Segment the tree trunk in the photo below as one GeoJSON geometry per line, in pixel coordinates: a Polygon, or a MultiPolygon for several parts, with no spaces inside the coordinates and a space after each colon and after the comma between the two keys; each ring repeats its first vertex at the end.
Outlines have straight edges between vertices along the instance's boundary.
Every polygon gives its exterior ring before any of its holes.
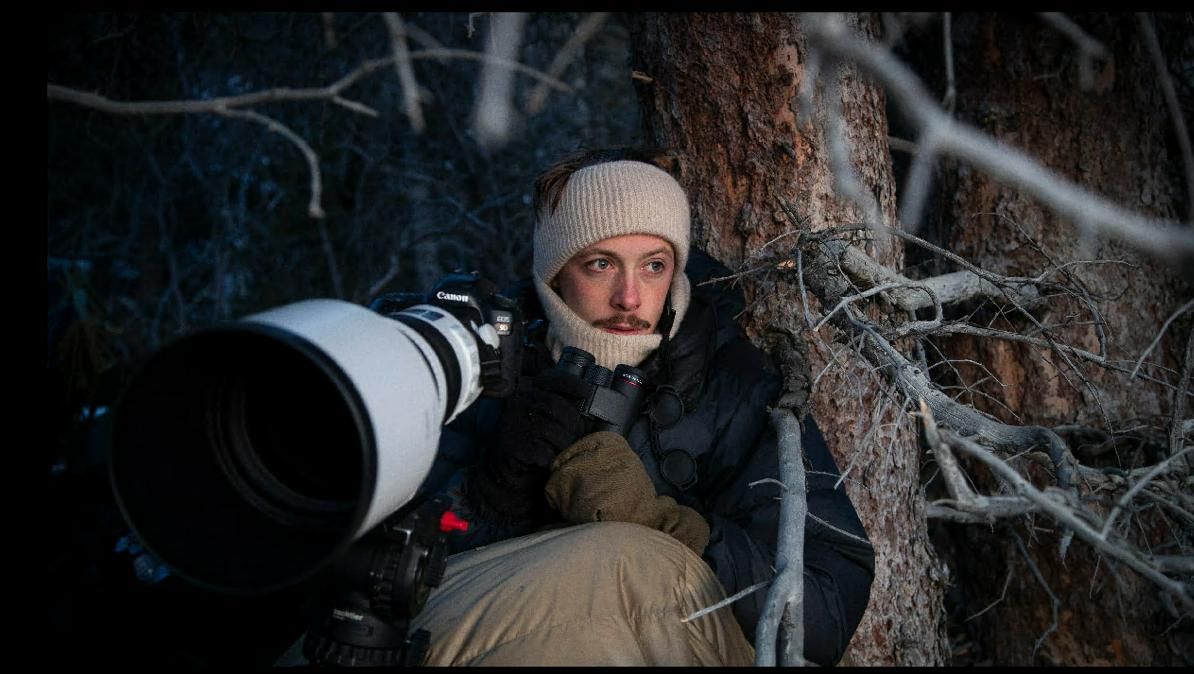
{"type": "MultiPolygon", "coordinates": [[[[1084,91],[1078,85],[1077,50],[1072,42],[1035,16],[962,16],[953,19],[958,118],[1032,155],[1053,170],[1136,211],[1166,218],[1183,218],[1181,161],[1175,144],[1166,143],[1173,127],[1135,16],[1082,18],[1083,28],[1110,50],[1112,57],[1095,70],[1092,89],[1084,91]]],[[[1165,632],[1176,621],[1162,608],[1157,592],[1147,581],[1076,542],[1064,557],[1059,553],[1060,531],[1049,521],[1040,518],[1026,529],[1023,520],[1008,523],[994,532],[982,526],[943,525],[961,595],[960,614],[968,618],[1004,597],[970,625],[982,656],[1001,664],[1177,664],[1191,655],[1189,628],[1165,632]]],[[[1040,203],[967,168],[948,162],[942,164],[937,206],[928,228],[941,244],[988,271],[1031,276],[1066,262],[1097,259],[1103,263],[1074,265],[1055,274],[1058,281],[1073,273],[1090,292],[1091,302],[1056,297],[1034,315],[1057,341],[1099,353],[1100,331],[1088,307],[1099,307],[1108,357],[1131,369],[1170,315],[1191,296],[1178,271],[1160,265],[1118,243],[1082,239],[1073,223],[1054,215],[1040,203]]],[[[1090,427],[1120,434],[1120,443],[1082,443],[1092,433],[1063,433],[1083,463],[1131,468],[1152,463],[1166,454],[1172,389],[1083,363],[1072,366],[1047,349],[986,338],[958,337],[938,341],[944,358],[955,359],[953,384],[985,383],[970,387],[979,394],[961,399],[1009,423],[1090,427]]],[[[1190,330],[1189,315],[1171,325],[1141,372],[1168,381],[1177,380],[1190,330]]],[[[1119,520],[1155,545],[1167,539],[1164,522],[1154,510],[1119,520]]],[[[1023,316],[1002,315],[971,305],[995,327],[1025,332],[1035,326],[1023,316]]],[[[910,52],[940,56],[941,49],[925,47],[910,52]]],[[[941,71],[940,57],[920,68],[941,71]]],[[[980,489],[992,494],[997,486],[990,481],[980,489]]],[[[1090,505],[1106,515],[1108,503],[1090,505]]],[[[939,33],[919,39],[940,43],[939,33]]]]}
{"type": "MultiPolygon", "coordinates": [[[[649,140],[671,152],[674,173],[688,193],[692,205],[694,242],[731,267],[748,271],[768,256],[794,249],[794,227],[782,214],[780,200],[790,203],[805,225],[814,230],[864,221],[862,211],[836,194],[823,128],[824,107],[817,107],[814,119],[799,119],[795,97],[806,72],[805,38],[797,17],[777,14],[650,14],[631,16],[631,61],[649,140]]],[[[847,349],[846,365],[836,364],[818,380],[808,403],[847,477],[845,484],[876,550],[876,575],[869,606],[842,663],[864,665],[936,665],[945,662],[943,578],[928,538],[916,440],[909,418],[881,391],[868,367],[847,349]]],[[[752,338],[782,362],[791,389],[808,395],[810,385],[830,360],[828,327],[817,337],[807,331],[798,287],[765,276],[745,275],[740,279],[749,305],[741,320],[752,338]]],[[[849,67],[834,71],[850,141],[851,162],[886,223],[895,223],[895,202],[883,93],[849,67]]],[[[865,250],[897,268],[903,260],[897,244],[867,241],[865,250]]],[[[872,17],[852,18],[852,29],[873,37],[877,29],[872,17]]]]}

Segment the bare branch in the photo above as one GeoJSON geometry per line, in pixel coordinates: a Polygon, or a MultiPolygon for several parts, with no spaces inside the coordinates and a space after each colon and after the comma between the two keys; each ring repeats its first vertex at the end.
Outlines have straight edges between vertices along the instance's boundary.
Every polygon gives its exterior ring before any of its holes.
{"type": "Polygon", "coordinates": [[[805,15],[810,46],[817,51],[852,61],[877,78],[904,109],[910,121],[920,127],[922,133],[931,129],[937,146],[943,154],[950,154],[984,170],[996,178],[1034,196],[1057,212],[1067,217],[1080,229],[1112,237],[1159,257],[1173,261],[1194,257],[1194,227],[1185,227],[1179,223],[1146,217],[1126,210],[1105,198],[1067,180],[1017,149],[999,143],[973,127],[956,122],[938,108],[913,74],[884,51],[850,34],[838,20],[815,14],[805,15]]]}
{"type": "Polygon", "coordinates": [[[1185,449],[1173,455],[1151,468],[1147,474],[1139,480],[1120,498],[1106,519],[1100,535],[1106,537],[1117,517],[1127,505],[1149,482],[1165,472],[1169,467],[1169,465],[1190,451],[1194,450],[1194,446],[1185,449]]]}
{"type": "Polygon", "coordinates": [[[399,14],[395,12],[384,12],[383,17],[387,26],[394,58],[395,66],[403,92],[405,113],[411,123],[412,128],[416,134],[420,134],[426,128],[420,104],[420,93],[411,62],[407,41],[405,25],[399,14]]]}
{"type": "MultiPolygon", "coordinates": [[[[822,244],[828,253],[838,259],[842,270],[854,281],[868,288],[882,284],[894,284],[895,288],[887,296],[890,301],[904,311],[912,312],[935,305],[934,298],[941,304],[951,304],[981,297],[1028,307],[1036,305],[1041,299],[1039,291],[1034,287],[1040,279],[1010,279],[985,271],[953,253],[931,244],[913,235],[894,228],[886,228],[887,232],[899,238],[916,243],[944,256],[964,267],[963,271],[953,272],[936,277],[913,281],[884,266],[861,250],[841,240],[827,240],[822,244]]],[[[829,231],[820,234],[828,237],[829,231]]]]}
{"type": "MultiPolygon", "coordinates": [[[[101,95],[51,83],[47,83],[47,100],[67,102],[113,114],[145,115],[172,114],[215,113],[222,109],[249,107],[266,103],[332,100],[363,78],[377,71],[395,65],[395,58],[368,60],[334,83],[321,87],[294,89],[283,87],[238,95],[197,100],[148,101],[133,102],[115,101],[101,95]]],[[[438,48],[430,48],[408,54],[412,60],[431,58],[476,60],[499,69],[505,69],[522,73],[540,81],[553,88],[565,92],[573,91],[570,86],[533,68],[509,59],[467,50],[438,48]]]]}
{"type": "Polygon", "coordinates": [[[927,517],[948,519],[969,523],[992,523],[999,518],[1021,515],[1036,510],[1034,505],[1018,497],[989,497],[978,494],[972,489],[949,447],[942,439],[931,410],[924,400],[919,400],[920,416],[928,445],[933,453],[951,499],[939,499],[929,504],[927,517]]]}
{"type": "Polygon", "coordinates": [[[1078,537],[1107,555],[1123,562],[1177,598],[1190,610],[1194,610],[1194,600],[1188,587],[1166,576],[1141,558],[1133,551],[1123,546],[1113,544],[1099,532],[1093,529],[1054,496],[1058,492],[1041,492],[1003,461],[994,456],[990,452],[969,440],[955,434],[946,432],[942,434],[950,445],[961,450],[985,464],[1002,480],[1013,487],[1016,491],[1040,506],[1042,510],[1062,524],[1072,529],[1078,537]]]}
{"type": "Polygon", "coordinates": [[[905,182],[903,204],[901,209],[900,220],[912,233],[918,230],[924,207],[929,195],[939,150],[935,135],[930,131],[922,134],[917,144],[912,165],[905,182]]]}
{"type": "Polygon", "coordinates": [[[1025,547],[1019,535],[1013,532],[1012,535],[1017,547],[1035,578],[1050,598],[1051,616],[1051,624],[1041,635],[1035,643],[1032,655],[1035,658],[1037,652],[1047,636],[1057,630],[1060,601],[1054,592],[1053,592],[1025,547]]]}
{"type": "MultiPolygon", "coordinates": [[[[918,281],[911,281],[884,266],[859,249],[842,240],[832,239],[817,243],[821,254],[832,259],[851,280],[866,288],[887,284],[892,286],[885,295],[897,307],[909,312],[934,305],[925,301],[935,298],[945,304],[981,297],[1008,303],[1022,312],[1043,334],[1048,331],[1026,310],[1040,303],[1043,299],[1035,285],[1046,285],[1043,278],[1067,265],[1048,271],[1033,278],[1007,278],[981,269],[953,253],[905,232],[890,228],[891,233],[902,239],[914,242],[963,266],[965,270],[918,281]]],[[[1105,356],[1047,339],[959,323],[936,324],[932,322],[912,323],[894,332],[893,337],[918,336],[926,334],[966,334],[1026,343],[1056,351],[1063,356],[1078,357],[1110,370],[1127,373],[1132,371],[1105,356]]],[[[1136,375],[1171,389],[1173,384],[1144,374],[1136,375]]],[[[837,230],[827,230],[817,234],[822,239],[837,230]]],[[[796,253],[798,262],[804,262],[799,248],[796,253]]],[[[803,267],[799,264],[801,276],[803,282],[803,267]]],[[[1101,329],[1101,323],[1096,322],[1096,328],[1101,329]]]]}
{"type": "Polygon", "coordinates": [[[389,268],[383,276],[371,285],[368,291],[368,295],[371,299],[383,290],[387,284],[395,278],[400,270],[400,264],[398,256],[391,254],[389,260],[389,268]]]}
{"type": "Polygon", "coordinates": [[[354,112],[373,117],[379,117],[379,113],[374,109],[363,104],[345,99],[339,96],[335,96],[330,100],[335,104],[339,105],[354,112]]]}
{"type": "Polygon", "coordinates": [[[1187,403],[1186,394],[1191,391],[1191,380],[1194,369],[1194,328],[1192,328],[1187,340],[1182,371],[1173,399],[1169,439],[1169,450],[1171,454],[1176,454],[1185,443],[1185,436],[1194,430],[1194,420],[1183,420],[1187,403]]]}
{"type": "Polygon", "coordinates": [[[1094,83],[1094,60],[1107,58],[1107,51],[1102,44],[1090,36],[1062,13],[1044,12],[1039,15],[1049,24],[1072,40],[1079,50],[1079,79],[1080,87],[1084,90],[1090,90],[1094,83]]]}
{"type": "Polygon", "coordinates": [[[513,90],[513,72],[498,65],[501,61],[511,61],[521,42],[523,25],[526,19],[526,13],[494,13],[491,18],[489,39],[486,53],[489,57],[485,62],[480,77],[480,91],[473,110],[472,129],[481,146],[494,147],[504,144],[511,133],[514,117],[512,102],[513,90]]]}
{"type": "MultiPolygon", "coordinates": [[[[823,96],[827,117],[826,142],[836,189],[852,203],[864,217],[866,223],[876,225],[885,224],[875,199],[861,184],[851,162],[850,151],[845,122],[841,110],[840,80],[844,67],[838,67],[831,77],[825,78],[823,85],[825,92],[823,96]]],[[[876,234],[886,237],[882,230],[876,229],[876,234]]]]}
{"type": "Polygon", "coordinates": [[[1156,346],[1174,319],[1187,311],[1194,306],[1194,300],[1190,300],[1178,309],[1165,321],[1160,330],[1154,339],[1141,355],[1131,373],[1131,377],[1134,378],[1139,370],[1143,362],[1156,346]]]}
{"type": "MultiPolygon", "coordinates": [[[[609,12],[593,12],[584,18],[564,45],[557,53],[548,67],[547,72],[548,77],[558,78],[562,75],[565,69],[579,51],[602,27],[609,16],[609,12]]],[[[542,109],[548,94],[548,87],[546,83],[540,82],[527,98],[524,109],[527,115],[532,116],[538,114],[542,109]]]]}
{"type": "Polygon", "coordinates": [[[1177,98],[1176,92],[1150,16],[1146,13],[1137,14],[1145,42],[1158,74],[1158,78],[1174,128],[1175,135],[1181,151],[1186,181],[1186,191],[1188,210],[1187,217],[1194,223],[1194,152],[1191,148],[1191,140],[1186,124],[1186,117],[1177,98]]]}
{"type": "Polygon", "coordinates": [[[841,310],[850,303],[875,295],[875,294],[896,288],[915,284],[912,282],[905,283],[887,283],[870,288],[862,292],[842,298],[835,307],[822,318],[813,328],[814,331],[818,330],[841,310]]]}
{"type": "Polygon", "coordinates": [[[780,509],[776,560],[777,573],[768,592],[766,604],[757,625],[755,661],[756,666],[775,666],[777,638],[783,649],[779,664],[788,666],[804,664],[803,564],[804,530],[807,512],[805,476],[801,454],[801,432],[799,422],[791,409],[781,406],[786,402],[782,399],[771,414],[771,420],[776,429],[779,449],[779,476],[785,487],[780,509]],[[776,632],[782,626],[782,636],[776,632]]]}
{"type": "Polygon", "coordinates": [[[1009,563],[1008,568],[1008,572],[1000,597],[978,612],[966,618],[964,622],[968,622],[982,615],[1001,602],[1005,599],[1008,587],[1013,576],[1013,569],[1009,563]]]}
{"type": "MultiPolygon", "coordinates": [[[[403,67],[400,49],[395,45],[396,57],[367,61],[337,81],[325,86],[299,89],[276,88],[234,96],[195,100],[125,102],[51,83],[47,83],[47,100],[66,102],[112,114],[133,115],[194,114],[208,113],[251,119],[284,136],[299,148],[307,161],[311,178],[311,196],[308,208],[309,215],[317,220],[324,217],[321,201],[322,181],[317,155],[304,140],[283,124],[254,111],[240,109],[267,103],[327,100],[358,113],[377,116],[376,111],[369,107],[343,98],[342,92],[366,76],[390,65],[396,66],[402,79],[410,74],[410,81],[403,82],[408,114],[417,132],[423,127],[422,116],[416,105],[412,106],[411,96],[417,96],[417,84],[413,82],[413,71],[403,67]]],[[[408,59],[423,58],[461,58],[481,60],[491,80],[495,73],[523,72],[537,78],[546,85],[566,91],[572,90],[566,84],[503,56],[450,49],[428,49],[407,54],[408,59]]],[[[387,22],[391,24],[391,38],[395,35],[391,15],[387,15],[387,22]]],[[[398,22],[399,33],[406,34],[401,22],[394,14],[398,22]]]]}
{"type": "Polygon", "coordinates": [[[333,12],[321,12],[321,19],[323,24],[325,45],[326,49],[335,49],[337,42],[335,27],[335,20],[333,12]]]}
{"type": "Polygon", "coordinates": [[[265,125],[268,130],[280,134],[299,148],[307,162],[310,175],[310,190],[311,194],[308,207],[308,216],[317,219],[322,219],[326,216],[321,206],[322,186],[322,180],[318,156],[310,146],[299,136],[286,126],[269,117],[251,110],[226,110],[216,109],[216,113],[227,117],[248,119],[265,125]]]}
{"type": "Polygon", "coordinates": [[[947,86],[942,105],[951,117],[955,111],[956,94],[954,64],[952,49],[951,20],[951,12],[943,12],[943,34],[944,56],[947,78],[947,86]]]}
{"type": "MultiPolygon", "coordinates": [[[[924,399],[931,408],[935,417],[951,428],[971,430],[999,450],[1023,449],[1039,444],[1045,447],[1056,469],[1058,482],[1064,487],[1071,483],[1076,463],[1065,444],[1056,433],[1043,427],[1006,425],[968,406],[957,403],[934,386],[925,373],[891,345],[889,341],[881,336],[878,327],[846,306],[832,321],[849,334],[858,334],[862,339],[861,355],[885,375],[908,397],[914,400],[924,399]]],[[[842,293],[832,279],[824,274],[824,270],[833,266],[832,257],[818,253],[817,272],[806,276],[810,286],[827,306],[842,293]]]]}

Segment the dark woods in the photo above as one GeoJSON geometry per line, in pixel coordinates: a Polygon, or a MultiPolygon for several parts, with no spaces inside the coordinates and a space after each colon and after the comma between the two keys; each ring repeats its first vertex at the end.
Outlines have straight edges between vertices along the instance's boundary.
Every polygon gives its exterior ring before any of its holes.
{"type": "MultiPolygon", "coordinates": [[[[211,597],[170,576],[155,584],[136,579],[133,554],[116,549],[127,530],[113,502],[105,465],[107,423],[123,384],[146,355],[180,331],[313,296],[365,302],[382,291],[426,291],[441,274],[458,267],[478,270],[503,287],[530,269],[530,179],[543,164],[579,146],[637,142],[642,135],[625,65],[625,29],[609,21],[555,74],[571,91],[549,89],[534,115],[525,111],[540,79],[515,76],[516,125],[507,144],[491,149],[478,142],[470,126],[481,64],[465,57],[422,58],[419,50],[484,52],[490,15],[461,13],[408,15],[412,57],[425,124],[417,134],[403,112],[404,92],[392,65],[360,79],[343,96],[376,111],[377,117],[328,101],[274,102],[254,108],[300,135],[320,159],[323,219],[309,217],[310,173],[299,148],[252,120],[209,114],[125,115],[51,102],[47,122],[47,314],[52,524],[51,577],[57,579],[49,612],[53,631],[81,662],[132,662],[186,669],[249,661],[270,663],[301,629],[302,592],[254,599],[211,597]]],[[[49,16],[47,81],[120,101],[201,100],[278,88],[330,86],[366,62],[393,55],[385,22],[377,15],[311,13],[236,14],[60,13],[49,16]]],[[[517,58],[524,65],[545,73],[585,15],[562,13],[529,16],[517,58]]]]}

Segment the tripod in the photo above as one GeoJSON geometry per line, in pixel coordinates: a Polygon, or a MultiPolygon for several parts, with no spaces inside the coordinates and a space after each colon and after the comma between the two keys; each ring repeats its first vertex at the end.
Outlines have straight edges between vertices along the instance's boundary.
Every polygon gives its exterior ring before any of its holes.
{"type": "Polygon", "coordinates": [[[360,666],[417,666],[423,663],[429,644],[429,632],[421,629],[409,634],[410,621],[422,610],[432,587],[439,586],[446,568],[447,536],[450,532],[467,530],[468,524],[449,511],[447,500],[436,498],[397,512],[351,546],[329,571],[332,579],[326,597],[304,639],[302,653],[313,666],[337,667],[360,666]]]}

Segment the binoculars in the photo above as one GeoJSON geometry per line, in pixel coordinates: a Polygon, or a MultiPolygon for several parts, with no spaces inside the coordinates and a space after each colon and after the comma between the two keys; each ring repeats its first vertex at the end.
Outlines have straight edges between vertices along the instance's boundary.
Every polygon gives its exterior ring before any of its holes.
{"type": "Polygon", "coordinates": [[[565,347],[555,368],[579,378],[589,385],[587,393],[580,405],[580,411],[588,423],[587,432],[610,431],[625,436],[629,430],[643,397],[646,384],[645,373],[637,368],[624,364],[618,365],[613,371],[596,364],[594,355],[576,347],[565,347]]]}

